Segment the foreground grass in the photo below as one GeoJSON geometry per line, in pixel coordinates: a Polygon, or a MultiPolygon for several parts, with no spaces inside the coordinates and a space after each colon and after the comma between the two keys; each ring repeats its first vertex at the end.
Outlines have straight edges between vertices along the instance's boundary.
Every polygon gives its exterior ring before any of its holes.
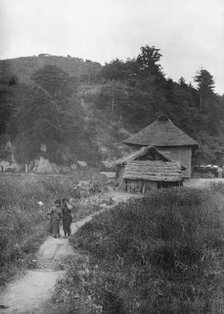
{"type": "Polygon", "coordinates": [[[224,208],[223,204],[224,186],[220,184],[211,186],[203,190],[198,190],[187,188],[160,191],[140,200],[131,201],[97,217],[82,227],[73,237],[71,242],[76,249],[84,250],[85,254],[70,260],[67,278],[59,284],[55,296],[54,313],[115,313],[131,313],[135,314],[142,313],[223,313],[224,308],[222,299],[223,281],[224,208]]]}
{"type": "MultiPolygon", "coordinates": [[[[0,175],[0,287],[5,285],[7,281],[21,269],[32,267],[32,261],[37,250],[46,237],[48,230],[48,223],[46,213],[53,204],[56,198],[71,197],[73,193],[74,182],[80,179],[90,179],[94,172],[84,172],[78,172],[71,176],[54,176],[26,174],[22,175],[0,175]],[[37,201],[42,201],[45,205],[41,208],[37,201]]],[[[86,215],[87,209],[83,207],[79,214],[81,216],[86,215]]]]}

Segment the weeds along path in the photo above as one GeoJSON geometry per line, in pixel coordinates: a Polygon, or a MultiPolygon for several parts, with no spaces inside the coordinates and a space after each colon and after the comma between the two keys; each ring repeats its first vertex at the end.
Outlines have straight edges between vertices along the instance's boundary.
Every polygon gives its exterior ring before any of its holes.
{"type": "MultiPolygon", "coordinates": [[[[57,239],[50,237],[48,237],[41,247],[36,255],[36,259],[34,262],[35,266],[33,270],[28,270],[23,277],[11,282],[0,297],[0,305],[6,306],[6,309],[0,309],[1,314],[8,313],[6,314],[21,313],[32,313],[46,302],[53,294],[56,283],[65,276],[65,272],[63,262],[64,259],[69,256],[75,255],[76,253],[70,245],[68,239],[62,238],[57,239]]],[[[101,210],[90,215],[75,223],[71,226],[73,234],[77,232],[79,228],[92,219],[96,215],[115,206],[120,202],[125,201],[131,197],[133,197],[133,195],[125,193],[114,192],[114,193],[106,195],[114,200],[114,204],[110,206],[104,206],[101,210]]]]}
{"type": "MultiPolygon", "coordinates": [[[[69,244],[68,239],[62,238],[57,239],[50,237],[48,237],[41,247],[36,255],[35,266],[36,266],[34,270],[28,270],[24,276],[10,283],[6,289],[0,297],[0,305],[6,306],[6,309],[0,309],[0,314],[5,313],[9,314],[18,313],[32,313],[32,311],[36,309],[48,299],[49,299],[54,291],[54,289],[56,282],[64,277],[65,273],[63,262],[64,258],[75,254],[72,247],[69,244]]],[[[72,233],[75,233],[84,224],[92,219],[92,217],[98,214],[104,210],[103,208],[102,211],[92,214],[77,222],[72,224],[72,233]]]]}

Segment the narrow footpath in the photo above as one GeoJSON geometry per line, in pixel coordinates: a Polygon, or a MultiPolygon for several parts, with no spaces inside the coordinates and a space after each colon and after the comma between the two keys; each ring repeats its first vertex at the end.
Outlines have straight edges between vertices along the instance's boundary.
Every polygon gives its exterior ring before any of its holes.
{"type": "MultiPolygon", "coordinates": [[[[36,266],[34,270],[27,270],[25,275],[9,283],[2,295],[0,295],[0,304],[8,307],[4,309],[0,309],[0,314],[15,314],[32,313],[43,305],[46,301],[50,299],[54,292],[55,286],[58,280],[62,279],[65,275],[63,261],[66,257],[71,256],[76,254],[69,242],[67,238],[58,238],[48,237],[42,245],[36,255],[36,261],[35,259],[36,266]]],[[[88,222],[95,216],[106,210],[111,209],[119,203],[127,200],[135,195],[125,193],[115,192],[106,196],[113,199],[113,205],[109,206],[103,206],[101,210],[90,215],[72,224],[71,228],[72,230],[72,234],[76,233],[78,229],[88,222]]]]}
{"type": "MultiPolygon", "coordinates": [[[[63,265],[63,260],[68,256],[74,255],[75,253],[72,247],[69,243],[68,239],[64,238],[58,238],[48,237],[41,247],[36,255],[36,268],[33,270],[27,270],[24,276],[8,284],[8,286],[4,292],[0,297],[0,304],[8,307],[4,309],[0,309],[1,314],[8,313],[6,314],[23,313],[31,313],[52,296],[56,283],[65,276],[65,271],[63,265]]],[[[103,210],[86,217],[78,222],[72,224],[72,233],[76,233],[79,228],[92,219],[92,217],[103,211],[103,210]]]]}

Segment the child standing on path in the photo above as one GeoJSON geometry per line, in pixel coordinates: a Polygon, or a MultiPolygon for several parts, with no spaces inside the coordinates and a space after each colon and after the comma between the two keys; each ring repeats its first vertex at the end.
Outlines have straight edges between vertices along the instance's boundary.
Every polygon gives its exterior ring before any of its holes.
{"type": "Polygon", "coordinates": [[[68,199],[62,199],[62,210],[63,224],[64,236],[70,236],[71,234],[71,227],[72,219],[71,210],[68,205],[69,205],[68,199]]]}
{"type": "Polygon", "coordinates": [[[60,200],[56,200],[55,202],[55,206],[47,213],[47,216],[50,216],[50,234],[54,236],[55,238],[60,237],[60,221],[62,217],[61,204],[60,200]]]}

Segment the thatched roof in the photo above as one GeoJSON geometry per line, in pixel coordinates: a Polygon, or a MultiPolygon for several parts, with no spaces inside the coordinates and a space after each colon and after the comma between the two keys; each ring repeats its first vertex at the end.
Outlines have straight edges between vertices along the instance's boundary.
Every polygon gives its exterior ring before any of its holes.
{"type": "Polygon", "coordinates": [[[120,158],[113,163],[113,166],[126,164],[132,161],[140,158],[144,156],[148,153],[155,154],[160,157],[161,160],[166,161],[172,161],[172,159],[171,159],[167,156],[154,147],[152,146],[146,146],[148,147],[143,147],[136,151],[128,155],[121,158],[120,158]]]}
{"type": "Polygon", "coordinates": [[[161,147],[168,146],[198,146],[197,142],[184,133],[184,132],[175,126],[167,116],[161,116],[154,122],[140,131],[136,134],[125,140],[124,143],[128,145],[151,146],[161,147]]]}
{"type": "Polygon", "coordinates": [[[174,162],[152,161],[141,161],[137,160],[139,161],[133,161],[127,164],[124,169],[123,178],[125,179],[138,180],[157,181],[161,181],[172,182],[181,181],[182,177],[181,172],[181,166],[180,162],[174,162]]]}

